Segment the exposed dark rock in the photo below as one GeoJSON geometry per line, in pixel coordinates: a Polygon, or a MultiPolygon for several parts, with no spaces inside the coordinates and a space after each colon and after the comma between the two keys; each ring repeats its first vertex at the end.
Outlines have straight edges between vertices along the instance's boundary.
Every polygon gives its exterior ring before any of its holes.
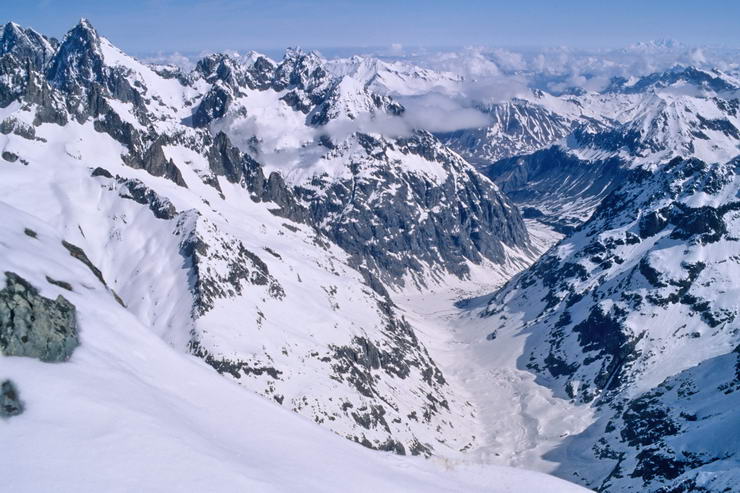
{"type": "Polygon", "coordinates": [[[4,380],[0,385],[0,418],[8,418],[22,414],[24,410],[24,406],[19,397],[18,391],[14,383],[9,380],[4,380]]]}
{"type": "Polygon", "coordinates": [[[73,289],[70,283],[64,281],[56,280],[47,276],[46,275],[46,280],[51,284],[55,285],[69,291],[73,291],[73,289]]]}
{"type": "Polygon", "coordinates": [[[145,170],[152,175],[166,178],[183,187],[187,187],[185,182],[179,169],[171,159],[167,159],[163,150],[164,140],[160,138],[150,145],[148,149],[140,157],[134,154],[130,153],[124,157],[124,162],[131,167],[145,170]]]}
{"type": "Polygon", "coordinates": [[[85,253],[81,248],[68,242],[63,239],[62,245],[67,249],[71,256],[75,258],[80,261],[87,266],[90,270],[98,279],[103,285],[107,287],[107,284],[103,277],[102,273],[90,260],[85,253]]]}
{"type": "Polygon", "coordinates": [[[232,146],[227,136],[223,132],[219,132],[215,137],[212,145],[208,152],[208,160],[211,171],[218,176],[224,176],[230,183],[238,183],[241,179],[243,175],[243,156],[236,147],[232,146]]]}
{"type": "Polygon", "coordinates": [[[178,223],[178,233],[183,236],[180,245],[180,252],[185,262],[185,266],[190,270],[190,289],[194,298],[193,317],[201,316],[212,309],[216,300],[240,295],[250,286],[266,290],[267,295],[275,299],[284,299],[285,293],[279,282],[270,274],[266,264],[255,254],[247,249],[241,242],[217,230],[215,226],[197,217],[182,215],[178,223]],[[226,274],[221,274],[208,268],[209,262],[226,262],[226,274]]]}
{"type": "Polygon", "coordinates": [[[105,169],[100,167],[97,167],[92,171],[91,176],[96,177],[101,176],[107,178],[113,178],[113,176],[109,171],[105,169]]]}
{"type": "Polygon", "coordinates": [[[194,355],[202,359],[219,373],[224,374],[228,374],[237,379],[243,376],[255,375],[259,376],[266,374],[274,379],[278,379],[283,372],[273,367],[255,365],[241,360],[215,356],[205,349],[197,339],[191,339],[188,344],[189,351],[194,355]]]}
{"type": "Polygon", "coordinates": [[[0,122],[0,133],[4,135],[13,134],[18,135],[29,140],[32,140],[36,138],[35,128],[24,123],[13,117],[8,117],[1,121],[0,122]]]}
{"type": "Polygon", "coordinates": [[[527,208],[529,216],[553,227],[562,234],[569,234],[588,217],[588,207],[595,208],[622,180],[626,173],[620,160],[614,159],[590,161],[581,160],[560,147],[555,146],[527,155],[502,159],[482,169],[509,197],[518,206],[527,208]],[[585,204],[586,210],[573,212],[572,207],[575,202],[585,204]],[[567,190],[563,191],[563,184],[566,180],[568,184],[567,190]]]}
{"type": "Polygon", "coordinates": [[[621,431],[621,436],[630,446],[646,446],[659,443],[662,438],[677,434],[681,427],[670,419],[668,410],[662,408],[655,395],[649,393],[630,402],[623,414],[624,426],[621,431]]]}
{"type": "Polygon", "coordinates": [[[7,286],[0,291],[0,350],[7,356],[23,356],[37,358],[43,361],[55,362],[68,360],[79,343],[77,332],[75,307],[60,295],[54,300],[41,296],[35,288],[22,278],[11,272],[5,272],[7,286]]]}
{"type": "Polygon", "coordinates": [[[213,120],[223,117],[227,112],[231,100],[231,96],[227,90],[223,87],[215,84],[204,97],[191,118],[195,127],[206,127],[213,120]]]}
{"type": "Polygon", "coordinates": [[[354,178],[334,182],[317,177],[305,187],[296,187],[296,192],[309,211],[311,224],[321,225],[321,229],[330,239],[352,255],[356,265],[363,265],[385,282],[399,284],[406,274],[422,274],[428,265],[434,265],[461,278],[468,274],[467,261],[479,263],[485,259],[500,263],[505,257],[504,245],[525,250],[528,245],[528,236],[518,211],[489,181],[443,147],[430,134],[419,132],[413,136],[393,142],[359,134],[357,139],[369,155],[381,161],[387,160],[386,154],[392,150],[430,160],[444,170],[447,178],[437,183],[417,174],[397,172],[389,166],[378,166],[369,173],[353,163],[349,165],[354,178]]]}
{"type": "Polygon", "coordinates": [[[671,235],[672,238],[685,240],[695,235],[701,235],[702,243],[710,243],[719,240],[726,232],[726,226],[721,216],[720,211],[716,208],[707,206],[696,208],[690,208],[685,206],[676,202],[670,222],[676,226],[671,235]]]}
{"type": "Polygon", "coordinates": [[[125,180],[119,178],[118,181],[123,185],[125,192],[121,193],[121,197],[133,200],[138,203],[149,207],[154,216],[160,219],[173,219],[178,213],[175,207],[169,199],[158,194],[146,186],[144,183],[137,179],[129,179],[125,180]]]}
{"type": "Polygon", "coordinates": [[[664,211],[651,211],[641,217],[639,225],[639,236],[643,239],[653,236],[662,230],[668,224],[668,219],[663,215],[664,211]]]}
{"type": "Polygon", "coordinates": [[[55,39],[44,36],[31,29],[25,29],[10,21],[4,26],[2,34],[0,37],[0,55],[11,54],[19,60],[27,60],[33,69],[39,71],[43,70],[44,66],[49,62],[58,43],[55,39]]]}

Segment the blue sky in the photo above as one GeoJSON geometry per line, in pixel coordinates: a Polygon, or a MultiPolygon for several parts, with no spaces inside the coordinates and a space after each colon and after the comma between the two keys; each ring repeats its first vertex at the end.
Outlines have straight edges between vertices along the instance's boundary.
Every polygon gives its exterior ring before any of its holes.
{"type": "Polygon", "coordinates": [[[297,45],[307,48],[386,46],[396,43],[406,46],[445,47],[475,45],[519,47],[526,46],[569,46],[583,48],[615,47],[645,40],[671,38],[692,45],[721,45],[740,48],[740,0],[713,0],[697,1],[631,0],[469,1],[413,0],[402,1],[278,0],[0,0],[0,22],[11,20],[59,38],[83,16],[89,18],[101,33],[130,53],[148,53],[174,51],[189,52],[230,49],[274,49],[297,45]]]}

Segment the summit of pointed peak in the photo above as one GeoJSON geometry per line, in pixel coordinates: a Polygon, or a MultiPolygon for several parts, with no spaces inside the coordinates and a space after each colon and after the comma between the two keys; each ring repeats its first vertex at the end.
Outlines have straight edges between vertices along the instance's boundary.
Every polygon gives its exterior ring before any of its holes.
{"type": "Polygon", "coordinates": [[[70,37],[93,39],[98,39],[99,37],[97,31],[87,18],[81,18],[77,24],[69,31],[65,37],[70,37]]]}
{"type": "Polygon", "coordinates": [[[4,25],[4,31],[17,30],[23,30],[23,28],[18,24],[12,21],[10,21],[4,25]]]}
{"type": "Polygon", "coordinates": [[[91,29],[94,30],[94,28],[88,18],[82,17],[79,21],[77,25],[78,26],[83,27],[87,29],[91,29]]]}
{"type": "Polygon", "coordinates": [[[5,40],[16,39],[25,35],[25,29],[17,23],[11,21],[3,26],[1,37],[5,40]]]}
{"type": "Polygon", "coordinates": [[[292,58],[303,55],[305,53],[303,49],[301,47],[297,46],[292,46],[285,49],[284,58],[292,58]]]}

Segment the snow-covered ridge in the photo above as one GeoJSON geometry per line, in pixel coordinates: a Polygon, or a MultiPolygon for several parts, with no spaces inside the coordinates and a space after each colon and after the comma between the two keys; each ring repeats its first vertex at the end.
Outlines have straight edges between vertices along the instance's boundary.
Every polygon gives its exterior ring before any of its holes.
{"type": "MultiPolygon", "coordinates": [[[[354,77],[332,75],[320,55],[290,48],[278,63],[256,53],[240,59],[224,54],[211,55],[199,61],[192,73],[155,70],[122,53],[84,20],[66,35],[41,77],[46,99],[36,96],[43,120],[57,123],[94,117],[97,130],[106,132],[126,147],[126,163],[187,186],[181,167],[196,165],[201,181],[219,187],[214,174],[224,174],[230,182],[242,180],[241,160],[260,166],[266,178],[274,172],[284,184],[261,191],[262,199],[291,201],[290,218],[313,222],[333,234],[328,228],[346,228],[359,219],[363,224],[381,216],[375,212],[382,207],[404,208],[411,201],[417,211],[408,211],[397,225],[382,218],[382,228],[373,228],[370,240],[378,245],[373,251],[357,252],[359,245],[343,244],[354,255],[385,257],[355,259],[359,263],[365,262],[372,273],[401,284],[409,269],[417,279],[426,278],[431,268],[440,267],[460,277],[467,274],[466,262],[505,262],[503,246],[523,251],[528,248],[526,233],[516,210],[505,205],[506,200],[488,180],[478,177],[469,165],[449,151],[437,152],[441,148],[434,137],[414,129],[404,118],[404,108],[390,97],[376,93],[354,77]],[[451,234],[430,224],[436,221],[459,225],[466,247],[461,256],[444,246],[451,242],[436,237],[451,234]],[[428,193],[438,194],[446,203],[460,201],[462,196],[474,195],[472,215],[459,214],[427,202],[428,193]],[[207,167],[200,158],[180,164],[161,151],[167,145],[182,145],[208,158],[207,167]],[[411,259],[401,250],[436,241],[438,253],[426,247],[421,259],[411,259]],[[403,198],[392,193],[399,188],[388,177],[404,182],[412,196],[403,198]],[[389,153],[373,154],[372,142],[388,142],[381,147],[404,147],[389,153]],[[222,169],[221,158],[208,148],[229,149],[228,169],[222,169]],[[422,229],[405,226],[418,219],[427,224],[422,229]],[[348,219],[352,212],[362,208],[361,218],[348,219]],[[350,192],[364,190],[367,201],[350,192]],[[482,231],[482,242],[472,239],[482,231]]],[[[8,85],[16,91],[22,83],[8,85]]]]}

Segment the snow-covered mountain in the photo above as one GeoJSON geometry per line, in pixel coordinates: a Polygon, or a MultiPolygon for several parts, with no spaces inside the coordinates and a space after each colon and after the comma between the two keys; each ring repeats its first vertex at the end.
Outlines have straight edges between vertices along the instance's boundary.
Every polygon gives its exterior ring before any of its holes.
{"type": "Polygon", "coordinates": [[[725,72],[683,66],[643,77],[617,78],[599,91],[513,88],[502,98],[479,97],[484,79],[503,72],[479,52],[467,53],[475,69],[459,73],[367,57],[327,60],[317,53],[288,48],[281,61],[256,53],[206,55],[189,70],[143,63],[121,51],[84,19],[59,41],[11,23],[3,26],[0,50],[0,300],[0,410],[3,440],[19,453],[0,467],[15,491],[98,484],[130,491],[148,480],[147,489],[233,489],[334,491],[578,491],[579,487],[539,474],[499,467],[511,465],[548,472],[600,491],[731,491],[738,479],[737,439],[738,322],[737,260],[740,133],[740,81],[725,72]],[[441,100],[453,124],[422,124],[441,100]],[[75,464],[66,450],[85,451],[75,464]]]}
{"type": "MultiPolygon", "coordinates": [[[[28,46],[9,43],[2,60],[15,66],[28,86],[12,87],[18,95],[3,108],[4,200],[9,206],[56,225],[57,235],[82,248],[129,309],[175,348],[194,354],[228,377],[366,446],[427,455],[439,446],[456,451],[470,445],[476,433],[464,425],[470,407],[458,400],[411,327],[398,314],[379,278],[395,286],[414,275],[421,281],[443,277],[437,269],[464,277],[471,262],[504,262],[527,254],[528,236],[517,211],[494,185],[428,134],[419,131],[397,139],[349,127],[345,135],[322,133],[327,124],[403,112],[393,100],[368,92],[349,78],[331,79],[316,56],[292,50],[278,66],[261,57],[246,67],[223,55],[206,58],[187,76],[166,78],[117,49],[84,20],[64,37],[42,74],[26,63],[28,46]],[[294,163],[260,165],[248,152],[261,159],[270,124],[295,126],[278,134],[292,140],[285,149],[312,155],[294,163]],[[261,126],[252,134],[244,127],[256,119],[261,126]],[[246,146],[243,151],[231,144],[229,136],[246,146]],[[269,111],[280,116],[271,122],[269,111]]],[[[40,54],[48,48],[44,37],[35,36],[40,54]]],[[[278,153],[284,149],[272,142],[269,148],[278,153]]]]}
{"type": "MultiPolygon", "coordinates": [[[[507,372],[535,374],[535,383],[515,387],[514,396],[527,395],[536,402],[543,386],[553,392],[550,418],[524,413],[527,433],[536,436],[514,446],[513,458],[530,453],[551,439],[547,428],[561,430],[561,443],[546,450],[543,458],[559,463],[554,473],[602,491],[731,491],[738,480],[738,441],[719,438],[738,429],[735,392],[738,376],[738,314],[736,229],[740,140],[737,100],[740,95],[740,81],[718,70],[677,67],[668,71],[630,79],[616,79],[603,91],[557,96],[538,91],[483,108],[492,116],[493,126],[440,135],[443,141],[482,168],[522,210],[524,217],[538,220],[567,235],[561,243],[495,295],[483,310],[472,308],[456,324],[470,332],[454,344],[466,344],[476,363],[450,366],[466,374],[484,372],[491,363],[502,380],[510,379],[507,372]],[[540,421],[534,433],[525,419],[540,421]],[[587,414],[570,425],[555,425],[587,414]]],[[[499,407],[478,396],[475,407],[501,411],[499,407]]],[[[483,428],[503,430],[485,420],[483,428]]]]}
{"type": "MultiPolygon", "coordinates": [[[[468,271],[467,262],[491,261],[500,264],[507,261],[507,248],[526,253],[528,245],[527,233],[517,212],[495,186],[483,178],[467,163],[427,132],[407,129],[401,117],[405,109],[388,97],[371,92],[362,82],[349,76],[333,77],[325,70],[318,54],[289,50],[272,75],[263,75],[266,84],[253,90],[245,86],[238,95],[233,92],[223,99],[224,107],[203,109],[211,101],[206,94],[195,113],[221,115],[208,124],[214,133],[223,132],[238,148],[264,163],[266,171],[277,172],[292,189],[298,209],[292,217],[313,223],[351,255],[354,263],[392,283],[401,284],[408,278],[423,284],[433,267],[464,277],[468,271]]],[[[247,71],[253,71],[270,63],[259,57],[247,71]]],[[[220,91],[220,78],[208,91],[220,91]]]]}
{"type": "Polygon", "coordinates": [[[696,491],[720,491],[738,481],[737,441],[724,434],[737,427],[736,398],[739,299],[737,251],[740,185],[737,159],[723,164],[676,158],[653,172],[637,169],[599,205],[592,218],[494,296],[482,313],[491,331],[486,337],[493,352],[499,344],[504,352],[513,339],[528,335],[517,365],[534,373],[539,381],[576,405],[594,407],[598,418],[587,430],[566,440],[561,447],[578,458],[562,466],[560,473],[603,491],[696,491]]]}
{"type": "Polygon", "coordinates": [[[615,77],[599,91],[582,90],[552,94],[537,88],[516,87],[517,80],[512,77],[510,94],[488,87],[506,84],[487,73],[455,78],[448,73],[396,62],[405,68],[403,82],[385,83],[389,71],[385,63],[373,58],[354,57],[351,61],[334,62],[346,72],[357,73],[384,93],[420,97],[438,95],[453,98],[488,122],[485,126],[469,126],[436,134],[444,143],[487,174],[511,196],[519,207],[559,230],[567,231],[587,218],[621,178],[621,168],[652,166],[676,156],[695,157],[708,161],[726,161],[737,155],[740,138],[737,101],[740,94],[740,80],[720,70],[681,66],[639,77],[615,77]],[[415,88],[405,94],[399,87],[415,88]]]}
{"type": "MultiPolygon", "coordinates": [[[[167,262],[180,263],[182,258],[163,256],[161,241],[176,244],[178,239],[159,233],[155,225],[167,223],[134,200],[122,199],[104,185],[87,182],[81,166],[68,160],[44,166],[33,160],[24,169],[34,175],[22,178],[6,171],[14,165],[3,164],[3,185],[9,181],[37,191],[24,195],[21,190],[7,198],[25,209],[14,208],[5,199],[0,206],[0,268],[4,272],[0,300],[0,380],[0,440],[10,451],[0,463],[4,489],[13,492],[53,491],[230,491],[236,489],[277,492],[401,491],[436,492],[462,491],[507,493],[541,488],[562,493],[586,490],[548,475],[505,467],[448,464],[369,450],[348,441],[222,377],[200,359],[176,350],[135,309],[147,300],[159,303],[150,313],[172,309],[174,292],[149,294],[140,283],[140,289],[128,293],[122,282],[122,272],[133,278],[158,275],[156,286],[165,291],[170,280],[167,262]],[[65,242],[79,226],[86,236],[74,239],[87,248],[104,236],[111,250],[106,256],[91,248],[82,253],[65,242]],[[44,172],[50,174],[59,190],[84,189],[57,204],[51,194],[42,194],[44,172]],[[7,340],[8,314],[14,315],[13,330],[25,325],[38,340],[7,340]],[[106,229],[104,208],[119,202],[114,229],[106,229]],[[87,193],[100,200],[73,204],[87,193]],[[126,307],[118,301],[113,291],[120,291],[126,307]],[[126,237],[126,249],[116,247],[126,237]],[[57,331],[45,324],[55,320],[57,331]],[[59,206],[55,217],[48,207],[59,206]],[[90,259],[101,262],[99,272],[90,259]]],[[[294,249],[309,249],[308,244],[295,244],[294,249]]]]}
{"type": "MultiPolygon", "coordinates": [[[[151,384],[179,396],[210,384],[203,363],[242,386],[204,392],[198,411],[188,408],[189,418],[162,433],[177,434],[192,421],[205,430],[216,426],[209,409],[259,402],[237,394],[251,390],[275,402],[227,411],[235,419],[242,412],[271,429],[307,427],[296,418],[266,418],[279,405],[367,447],[411,455],[454,455],[472,446],[477,434],[472,408],[447,381],[410,324],[394,304],[387,290],[467,277],[470,268],[489,265],[513,272],[530,262],[535,253],[517,209],[496,186],[429,133],[410,129],[388,131],[404,108],[388,97],[374,93],[352,78],[331,76],[317,56],[291,49],[279,64],[259,55],[242,62],[225,55],[208,56],[190,73],[148,66],[121,52],[83,19],[59,43],[10,23],[3,31],[0,123],[2,156],[3,272],[8,272],[8,294],[24,287],[30,303],[48,307],[27,320],[44,320],[58,294],[71,302],[79,335],[67,385],[86,386],[98,371],[111,376],[110,386],[130,389],[132,399],[152,399],[151,384]],[[160,370],[172,376],[155,379],[160,370]]],[[[29,342],[15,332],[18,309],[9,304],[0,342],[10,341],[0,362],[10,378],[7,409],[28,408],[17,420],[32,425],[53,405],[38,382],[49,373],[42,363],[17,359],[29,342]]],[[[90,398],[115,414],[128,413],[104,387],[90,383],[90,398]]],[[[259,447],[267,447],[268,432],[258,442],[236,452],[254,456],[259,447]]],[[[64,433],[82,433],[83,420],[70,420],[64,433]]],[[[19,448],[24,432],[14,427],[10,435],[19,448]]],[[[424,489],[412,473],[407,475],[413,488],[424,489]]],[[[31,342],[48,336],[36,334],[31,323],[31,342]]],[[[304,465],[309,457],[301,451],[295,458],[304,465]]],[[[153,430],[137,417],[139,430],[153,430]]],[[[37,449],[25,444],[25,458],[37,449]]],[[[121,447],[136,447],[135,441],[123,441],[121,447]]],[[[20,489],[34,488],[19,480],[20,489]]],[[[174,446],[164,437],[162,447],[174,446]]]]}
{"type": "Polygon", "coordinates": [[[470,162],[481,168],[508,157],[528,154],[551,145],[566,136],[573,130],[574,124],[572,119],[528,100],[516,98],[505,102],[478,106],[477,109],[489,117],[491,124],[485,128],[465,129],[439,135],[446,144],[455,149],[470,162]]]}
{"type": "Polygon", "coordinates": [[[456,93],[464,79],[461,75],[449,72],[426,69],[403,61],[386,61],[370,56],[354,56],[350,58],[330,60],[326,63],[327,69],[338,76],[349,76],[358,81],[373,92],[385,95],[404,96],[411,96],[427,94],[431,92],[456,93]]]}
{"type": "MultiPolygon", "coordinates": [[[[740,153],[740,117],[738,113],[739,81],[718,71],[704,71],[690,67],[681,68],[632,80],[615,80],[603,93],[587,93],[580,96],[555,97],[543,94],[540,104],[567,122],[561,129],[560,136],[542,140],[519,154],[517,144],[508,144],[499,136],[489,139],[489,147],[472,142],[473,152],[481,152],[483,157],[473,155],[466,157],[480,166],[531,217],[536,217],[560,230],[571,228],[587,219],[596,207],[620,182],[628,169],[637,167],[652,168],[675,157],[695,157],[710,162],[725,162],[740,153]],[[504,155],[514,154],[495,161],[485,161],[491,147],[504,155]]],[[[477,131],[459,131],[456,140],[444,140],[455,149],[477,131]]],[[[530,128],[541,129],[543,118],[530,124],[530,128]]],[[[516,136],[518,132],[507,132],[507,138],[516,136]]]]}

